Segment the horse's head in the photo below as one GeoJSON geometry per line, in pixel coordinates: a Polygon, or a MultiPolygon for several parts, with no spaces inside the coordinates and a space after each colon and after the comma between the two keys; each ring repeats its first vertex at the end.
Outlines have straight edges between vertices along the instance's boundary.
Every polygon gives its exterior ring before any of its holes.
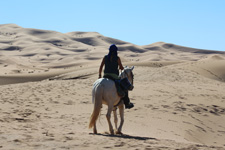
{"type": "Polygon", "coordinates": [[[132,68],[126,66],[122,72],[121,71],[120,77],[121,79],[126,78],[127,78],[132,85],[132,90],[133,88],[133,82],[134,76],[132,70],[133,72],[134,66],[130,67],[132,68]]]}

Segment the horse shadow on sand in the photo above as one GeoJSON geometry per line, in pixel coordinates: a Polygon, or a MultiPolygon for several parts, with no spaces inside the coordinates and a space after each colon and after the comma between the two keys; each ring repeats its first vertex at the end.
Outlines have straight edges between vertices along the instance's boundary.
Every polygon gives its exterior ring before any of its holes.
{"type": "Polygon", "coordinates": [[[144,141],[145,140],[158,140],[155,138],[147,137],[137,136],[125,134],[118,134],[112,135],[108,133],[97,133],[99,134],[88,133],[91,135],[96,135],[108,137],[122,138],[125,139],[132,139],[144,141]]]}

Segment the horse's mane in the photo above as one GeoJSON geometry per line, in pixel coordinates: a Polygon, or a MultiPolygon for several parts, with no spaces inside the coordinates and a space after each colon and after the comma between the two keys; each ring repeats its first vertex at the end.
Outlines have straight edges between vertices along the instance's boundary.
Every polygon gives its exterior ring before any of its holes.
{"type": "Polygon", "coordinates": [[[124,78],[128,75],[125,74],[127,74],[127,70],[131,70],[129,71],[133,72],[131,71],[132,69],[126,66],[125,65],[124,70],[123,69],[119,76],[120,79],[124,78]]]}
{"type": "Polygon", "coordinates": [[[119,75],[120,80],[121,79],[125,77],[126,76],[125,71],[126,70],[130,68],[126,67],[125,67],[123,71],[122,69],[122,71],[119,75]]]}

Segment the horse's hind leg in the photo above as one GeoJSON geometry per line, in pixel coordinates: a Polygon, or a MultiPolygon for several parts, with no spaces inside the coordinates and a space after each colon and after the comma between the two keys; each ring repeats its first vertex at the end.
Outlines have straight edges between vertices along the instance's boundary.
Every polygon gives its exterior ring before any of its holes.
{"type": "Polygon", "coordinates": [[[119,106],[119,111],[121,119],[121,121],[119,127],[117,131],[117,134],[122,134],[122,128],[124,121],[124,108],[123,104],[119,106]]]}
{"type": "Polygon", "coordinates": [[[108,110],[106,116],[109,126],[109,130],[112,135],[114,135],[114,132],[113,127],[110,120],[111,116],[111,113],[113,109],[113,104],[112,106],[108,106],[108,110]]]}
{"type": "Polygon", "coordinates": [[[117,112],[116,113],[117,108],[114,108],[113,112],[114,114],[114,120],[116,131],[117,129],[117,122],[118,124],[117,112]]]}
{"type": "Polygon", "coordinates": [[[93,128],[93,133],[96,134],[97,134],[96,121],[93,128]]]}

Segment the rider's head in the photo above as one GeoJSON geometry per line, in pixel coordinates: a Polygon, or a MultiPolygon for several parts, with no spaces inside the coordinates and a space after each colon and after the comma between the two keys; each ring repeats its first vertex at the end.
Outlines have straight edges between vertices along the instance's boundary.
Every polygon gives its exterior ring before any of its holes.
{"type": "Polygon", "coordinates": [[[116,45],[114,44],[113,44],[109,47],[109,51],[117,51],[118,49],[116,45]]]}
{"type": "Polygon", "coordinates": [[[114,44],[113,44],[109,47],[109,51],[108,58],[110,58],[112,56],[117,56],[117,51],[118,49],[116,45],[114,44]]]}

